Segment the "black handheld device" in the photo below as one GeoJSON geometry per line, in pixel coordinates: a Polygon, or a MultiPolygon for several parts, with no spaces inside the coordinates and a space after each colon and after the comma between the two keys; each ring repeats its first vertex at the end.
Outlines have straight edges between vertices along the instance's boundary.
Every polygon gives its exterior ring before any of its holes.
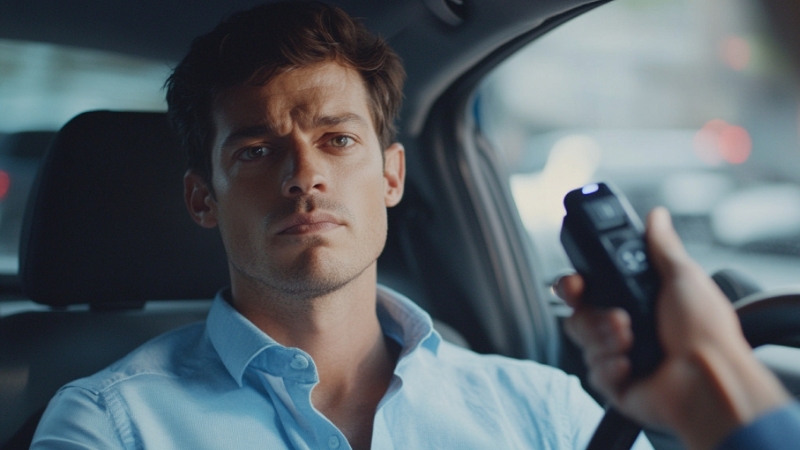
{"type": "Polygon", "coordinates": [[[644,227],[625,197],[604,183],[596,183],[569,192],[563,199],[567,214],[564,218],[560,237],[563,247],[576,270],[583,278],[585,283],[584,302],[600,307],[621,307],[630,314],[634,341],[633,346],[629,354],[632,365],[632,377],[639,378],[649,374],[660,364],[663,354],[657,335],[655,316],[655,301],[660,285],[658,274],[649,262],[644,237],[644,227]]]}

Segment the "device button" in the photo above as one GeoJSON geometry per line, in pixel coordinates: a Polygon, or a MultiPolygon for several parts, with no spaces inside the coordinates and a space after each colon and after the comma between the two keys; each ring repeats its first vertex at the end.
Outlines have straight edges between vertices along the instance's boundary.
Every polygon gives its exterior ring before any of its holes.
{"type": "Polygon", "coordinates": [[[638,239],[624,242],[617,250],[617,259],[618,265],[628,273],[631,274],[635,274],[643,272],[648,269],[647,257],[645,251],[644,242],[638,239]]]}
{"type": "Polygon", "coordinates": [[[622,206],[616,197],[604,197],[586,203],[584,207],[591,221],[598,230],[602,231],[625,225],[627,221],[625,212],[622,206]]]}

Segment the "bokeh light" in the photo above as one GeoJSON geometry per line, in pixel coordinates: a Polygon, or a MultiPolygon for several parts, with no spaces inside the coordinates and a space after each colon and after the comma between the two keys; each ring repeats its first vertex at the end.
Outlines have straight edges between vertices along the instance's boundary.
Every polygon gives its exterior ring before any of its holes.
{"type": "Polygon", "coordinates": [[[730,124],[720,119],[714,119],[705,124],[694,136],[693,144],[696,155],[705,163],[713,166],[726,162],[730,164],[742,164],[748,159],[752,151],[752,140],[748,131],[743,127],[730,124]]]}
{"type": "Polygon", "coordinates": [[[727,36],[722,42],[720,46],[720,56],[723,62],[729,67],[734,70],[739,71],[746,69],[750,62],[752,53],[751,46],[747,40],[741,37],[735,36],[727,36]]]}

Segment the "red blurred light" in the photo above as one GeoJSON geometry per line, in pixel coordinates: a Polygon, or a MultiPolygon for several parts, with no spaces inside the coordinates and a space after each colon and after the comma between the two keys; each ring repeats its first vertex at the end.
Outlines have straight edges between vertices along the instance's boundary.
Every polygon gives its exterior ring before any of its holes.
{"type": "Polygon", "coordinates": [[[741,71],[746,69],[750,62],[752,53],[750,44],[746,39],[734,36],[730,36],[723,40],[720,47],[721,58],[732,70],[741,71]]]}
{"type": "Polygon", "coordinates": [[[717,134],[705,128],[698,131],[695,135],[693,141],[694,150],[699,159],[710,165],[718,165],[722,162],[722,158],[719,152],[717,134]]]}
{"type": "Polygon", "coordinates": [[[728,162],[732,164],[740,164],[745,162],[749,157],[752,150],[752,141],[747,130],[739,126],[729,126],[720,133],[719,138],[719,142],[720,152],[723,158],[728,162]]]}
{"type": "Polygon", "coordinates": [[[693,143],[696,154],[701,160],[710,165],[717,165],[725,161],[731,164],[741,164],[749,158],[752,150],[752,140],[747,130],[742,127],[729,124],[721,119],[714,119],[705,124],[694,136],[693,143]]]}
{"type": "Polygon", "coordinates": [[[0,170],[0,200],[4,199],[8,193],[10,186],[10,176],[7,172],[0,170]]]}
{"type": "Polygon", "coordinates": [[[719,165],[723,160],[719,144],[719,137],[723,130],[727,128],[730,124],[720,119],[713,119],[705,124],[695,135],[693,141],[694,148],[697,155],[702,161],[710,165],[719,165]]]}

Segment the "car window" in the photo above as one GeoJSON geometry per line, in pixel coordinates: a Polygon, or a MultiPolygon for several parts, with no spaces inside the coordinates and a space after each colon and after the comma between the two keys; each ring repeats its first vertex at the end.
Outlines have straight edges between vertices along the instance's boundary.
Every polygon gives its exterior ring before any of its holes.
{"type": "Polygon", "coordinates": [[[800,283],[800,164],[798,79],[794,77],[785,54],[766,29],[767,22],[755,2],[742,0],[616,0],[571,21],[530,44],[492,73],[478,91],[477,119],[484,135],[501,151],[506,162],[511,190],[522,220],[533,241],[536,255],[548,281],[570,267],[557,237],[564,212],[561,200],[567,191],[593,181],[610,181],[623,191],[642,218],[653,206],[664,205],[671,211],[676,227],[691,253],[710,272],[728,267],[748,274],[765,289],[800,283]]]}
{"type": "Polygon", "coordinates": [[[55,132],[68,120],[83,111],[99,109],[152,110],[166,110],[162,87],[170,66],[162,61],[152,61],[92,50],[21,41],[0,40],[0,106],[0,172],[0,275],[16,274],[18,267],[17,251],[25,204],[40,160],[55,132]]]}

